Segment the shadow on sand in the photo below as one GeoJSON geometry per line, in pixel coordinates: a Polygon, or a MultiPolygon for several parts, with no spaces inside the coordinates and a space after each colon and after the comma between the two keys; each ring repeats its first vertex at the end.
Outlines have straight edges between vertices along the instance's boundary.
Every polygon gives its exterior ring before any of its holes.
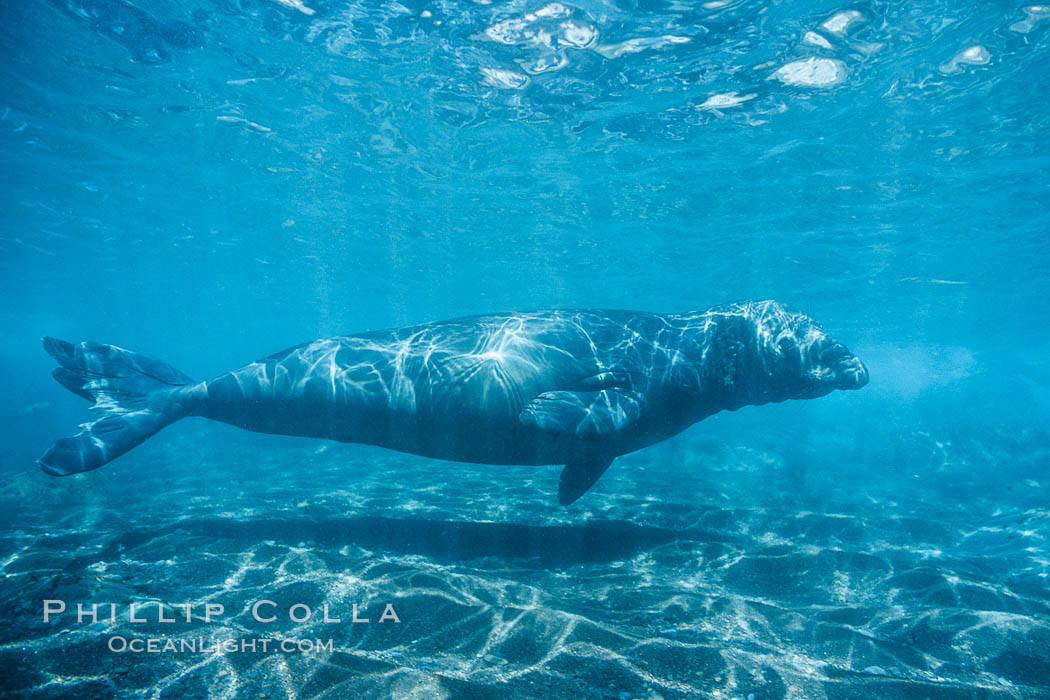
{"type": "Polygon", "coordinates": [[[253,541],[271,540],[285,544],[310,543],[327,548],[352,545],[400,554],[416,554],[446,562],[490,557],[523,560],[541,568],[566,566],[587,562],[604,562],[629,558],[637,553],[681,538],[680,532],[619,521],[596,521],[578,525],[534,525],[486,522],[465,522],[377,517],[321,518],[255,518],[241,521],[218,518],[184,520],[153,531],[137,530],[125,533],[111,541],[93,560],[112,557],[165,535],[253,541]]]}

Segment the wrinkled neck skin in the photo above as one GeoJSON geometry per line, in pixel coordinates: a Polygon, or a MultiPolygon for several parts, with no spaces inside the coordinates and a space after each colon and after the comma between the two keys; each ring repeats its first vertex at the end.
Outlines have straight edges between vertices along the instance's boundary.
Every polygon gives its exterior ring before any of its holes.
{"type": "Polygon", "coordinates": [[[766,329],[772,324],[763,323],[763,315],[774,311],[755,304],[741,304],[715,308],[704,313],[680,315],[679,319],[683,325],[684,343],[697,370],[696,375],[687,380],[697,399],[692,418],[694,422],[723,410],[736,410],[744,406],[783,401],[793,397],[793,388],[779,381],[770,362],[769,343],[774,341],[766,329]]]}

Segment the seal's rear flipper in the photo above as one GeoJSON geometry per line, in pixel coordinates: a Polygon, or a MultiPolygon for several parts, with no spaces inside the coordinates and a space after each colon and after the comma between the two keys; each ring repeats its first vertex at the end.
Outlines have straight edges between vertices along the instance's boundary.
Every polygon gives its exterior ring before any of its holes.
{"type": "Polygon", "coordinates": [[[117,347],[87,342],[76,345],[52,338],[43,338],[44,349],[61,365],[52,373],[57,381],[75,393],[94,402],[92,410],[103,413],[97,420],[83,425],[80,433],[73,437],[58,440],[38,461],[44,471],[54,475],[67,475],[95,469],[126,452],[184,414],[181,404],[175,396],[181,386],[192,383],[191,379],[169,365],[117,347]]]}
{"type": "Polygon", "coordinates": [[[612,463],[614,455],[589,454],[570,461],[564,468],[561,474],[559,486],[559,503],[564,506],[572,504],[591,488],[612,463]]]}

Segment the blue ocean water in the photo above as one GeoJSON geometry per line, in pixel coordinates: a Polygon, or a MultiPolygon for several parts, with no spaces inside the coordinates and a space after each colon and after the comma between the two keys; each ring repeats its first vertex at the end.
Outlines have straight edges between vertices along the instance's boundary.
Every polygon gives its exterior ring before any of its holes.
{"type": "Polygon", "coordinates": [[[0,457],[0,694],[31,697],[1050,698],[1050,329],[1050,8],[1018,2],[498,2],[491,0],[52,0],[0,5],[0,304],[3,453],[0,457]],[[558,468],[456,464],[353,445],[255,434],[196,419],[179,422],[100,470],[60,479],[42,474],[33,461],[87,418],[86,404],[52,380],[41,336],[112,343],[170,363],[195,379],[213,376],[307,339],[498,311],[573,307],[685,312],[741,299],[776,299],[812,316],[867,363],[872,382],[862,390],[715,415],[665,443],[620,458],[589,494],[568,509],[557,505],[558,468]],[[110,647],[114,639],[258,639],[335,640],[331,649],[136,653],[110,647]],[[190,623],[130,622],[129,604],[194,605],[190,623]],[[118,604],[115,620],[77,621],[75,604],[118,604]],[[246,610],[255,601],[274,600],[280,619],[267,627],[246,610]],[[69,611],[43,622],[44,600],[68,601],[69,611]],[[315,612],[307,622],[289,620],[287,608],[302,603],[315,612]],[[395,605],[400,622],[377,623],[385,603],[395,605]],[[205,604],[222,603],[226,614],[205,622],[205,604]],[[354,603],[371,623],[348,623],[354,603]],[[323,622],[323,604],[344,623],[323,622]]]}

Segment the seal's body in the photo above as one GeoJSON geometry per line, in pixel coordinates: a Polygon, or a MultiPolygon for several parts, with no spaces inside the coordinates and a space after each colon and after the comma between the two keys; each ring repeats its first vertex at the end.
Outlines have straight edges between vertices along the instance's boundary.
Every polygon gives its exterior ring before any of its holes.
{"type": "Polygon", "coordinates": [[[70,474],[99,467],[180,417],[198,415],[256,431],[365,443],[441,459],[497,464],[566,464],[558,494],[562,503],[572,503],[592,485],[615,457],[656,443],[719,411],[795,398],[814,398],[838,389],[857,389],[867,384],[867,369],[843,346],[829,339],[812,319],[769,301],[731,304],[696,313],[664,314],[623,311],[548,311],[486,315],[315,341],[285,350],[205,382],[195,383],[169,366],[112,346],[45,339],[45,347],[61,366],[54,376],[69,389],[94,400],[105,415],[74,437],[61,440],[39,461],[52,474],[70,474]]]}

